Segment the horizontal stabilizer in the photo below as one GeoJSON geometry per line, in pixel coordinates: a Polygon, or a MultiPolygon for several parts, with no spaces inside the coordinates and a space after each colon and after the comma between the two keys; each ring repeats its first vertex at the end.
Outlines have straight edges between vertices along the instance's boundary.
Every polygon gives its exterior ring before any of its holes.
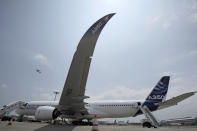
{"type": "Polygon", "coordinates": [[[173,98],[166,101],[162,102],[157,105],[159,105],[159,109],[161,109],[176,105],[180,102],[192,96],[197,92],[195,91],[196,92],[191,92],[185,93],[176,97],[173,97],[173,98]]]}

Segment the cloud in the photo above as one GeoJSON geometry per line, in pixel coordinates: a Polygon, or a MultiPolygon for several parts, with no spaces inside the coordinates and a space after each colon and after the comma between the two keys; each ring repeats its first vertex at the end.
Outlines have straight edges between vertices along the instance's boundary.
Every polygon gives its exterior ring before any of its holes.
{"type": "MultiPolygon", "coordinates": [[[[167,19],[163,16],[164,17],[158,16],[156,16],[152,18],[151,21],[152,24],[159,24],[162,28],[166,30],[167,29],[171,26],[172,17],[170,20],[169,18],[167,19]]],[[[174,20],[174,17],[173,18],[174,20]]]]}
{"type": "Polygon", "coordinates": [[[34,87],[35,91],[41,92],[44,91],[44,89],[42,88],[37,87],[39,88],[35,88],[34,87]]]}
{"type": "Polygon", "coordinates": [[[169,28],[169,27],[172,25],[168,22],[162,24],[163,29],[165,29],[165,30],[169,28]]]}
{"type": "Polygon", "coordinates": [[[162,65],[171,66],[169,65],[174,65],[182,59],[182,56],[174,56],[170,57],[167,57],[163,59],[160,61],[162,65]]]}
{"type": "Polygon", "coordinates": [[[36,100],[40,101],[41,99],[41,101],[45,100],[49,101],[53,100],[54,96],[50,93],[36,93],[32,94],[33,101],[34,100],[38,101],[36,100]]]}
{"type": "Polygon", "coordinates": [[[197,1],[193,1],[192,5],[191,6],[192,9],[197,9],[197,1]]]}
{"type": "Polygon", "coordinates": [[[50,100],[54,97],[49,93],[43,93],[39,95],[41,96],[41,97],[46,100],[50,100]]]}
{"type": "Polygon", "coordinates": [[[143,97],[148,95],[148,93],[152,90],[148,88],[146,89],[131,89],[127,87],[123,86],[119,86],[117,87],[112,88],[109,90],[107,90],[102,93],[102,94],[91,96],[91,100],[141,100],[145,99],[145,97],[143,97]]]}
{"type": "Polygon", "coordinates": [[[167,57],[163,58],[160,62],[162,65],[171,66],[171,65],[175,65],[179,62],[181,62],[181,63],[186,60],[187,60],[191,57],[196,57],[197,53],[197,50],[191,50],[191,51],[184,53],[173,55],[175,56],[167,57]]]}
{"type": "MultiPolygon", "coordinates": [[[[145,100],[146,98],[152,90],[152,88],[133,89],[131,89],[127,87],[123,86],[118,86],[120,87],[116,87],[109,90],[107,90],[100,94],[96,95],[89,95],[90,97],[91,98],[86,101],[102,101],[107,100],[105,101],[112,100],[145,100]]],[[[167,99],[170,99],[177,96],[187,92],[195,91],[196,87],[197,86],[191,87],[186,87],[186,85],[182,83],[184,83],[183,78],[176,78],[172,81],[174,81],[174,86],[169,85],[169,90],[167,95],[167,99]]],[[[191,97],[189,101],[195,102],[193,101],[195,101],[194,97],[191,97]]],[[[185,104],[184,100],[183,102],[180,102],[184,105],[185,104]]],[[[197,97],[196,94],[195,97],[197,97]]],[[[194,108],[193,106],[192,108],[194,108]]]]}
{"type": "Polygon", "coordinates": [[[183,80],[184,82],[184,78],[180,77],[176,77],[172,79],[171,82],[171,83],[176,84],[178,84],[182,82],[183,80]]]}
{"type": "Polygon", "coordinates": [[[197,55],[197,50],[193,50],[189,52],[189,55],[197,55]]]}
{"type": "Polygon", "coordinates": [[[162,16],[156,16],[151,19],[151,23],[156,23],[160,21],[161,17],[162,16]]]}
{"type": "MultiPolygon", "coordinates": [[[[125,86],[116,86],[118,87],[109,88],[107,88],[111,90],[105,90],[101,93],[96,95],[89,95],[91,99],[89,99],[94,101],[96,100],[144,100],[152,90],[152,88],[129,88],[125,86]]],[[[172,77],[171,77],[168,94],[169,98],[171,98],[187,92],[194,91],[197,89],[197,85],[190,80],[189,78],[181,76],[182,73],[169,72],[165,72],[162,74],[170,74],[174,76],[172,77]],[[192,85],[194,86],[191,86],[192,85]]]]}
{"type": "Polygon", "coordinates": [[[43,56],[45,55],[39,54],[37,54],[33,56],[33,59],[38,62],[45,65],[48,65],[48,61],[47,57],[43,56]]]}
{"type": "Polygon", "coordinates": [[[1,83],[0,88],[8,88],[8,85],[6,84],[2,84],[1,83]]]}
{"type": "Polygon", "coordinates": [[[168,72],[164,72],[163,71],[162,76],[174,76],[178,74],[174,72],[169,71],[168,72]]]}
{"type": "Polygon", "coordinates": [[[153,25],[159,25],[159,27],[165,30],[169,29],[173,24],[174,26],[175,21],[177,21],[179,17],[177,15],[173,14],[168,14],[166,15],[161,15],[155,16],[151,18],[150,23],[153,25]]]}
{"type": "Polygon", "coordinates": [[[197,13],[192,13],[194,14],[191,14],[190,18],[191,22],[197,22],[197,13]]]}

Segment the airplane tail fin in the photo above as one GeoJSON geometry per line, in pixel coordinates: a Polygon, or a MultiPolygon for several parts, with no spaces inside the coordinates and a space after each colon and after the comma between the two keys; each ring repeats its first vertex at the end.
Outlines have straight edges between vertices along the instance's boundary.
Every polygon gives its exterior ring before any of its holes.
{"type": "Polygon", "coordinates": [[[147,105],[145,106],[149,107],[150,110],[155,110],[158,106],[157,107],[158,103],[165,101],[168,90],[169,80],[170,80],[170,76],[163,76],[157,84],[153,89],[146,99],[143,105],[147,105]]]}

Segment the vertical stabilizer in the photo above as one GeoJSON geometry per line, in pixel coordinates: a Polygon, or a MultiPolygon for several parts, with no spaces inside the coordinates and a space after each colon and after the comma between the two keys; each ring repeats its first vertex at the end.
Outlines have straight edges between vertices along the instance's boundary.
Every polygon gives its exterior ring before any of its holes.
{"type": "Polygon", "coordinates": [[[146,105],[150,110],[154,110],[158,107],[158,103],[165,101],[168,90],[169,80],[170,80],[170,76],[163,76],[153,89],[146,99],[143,105],[146,105]]]}

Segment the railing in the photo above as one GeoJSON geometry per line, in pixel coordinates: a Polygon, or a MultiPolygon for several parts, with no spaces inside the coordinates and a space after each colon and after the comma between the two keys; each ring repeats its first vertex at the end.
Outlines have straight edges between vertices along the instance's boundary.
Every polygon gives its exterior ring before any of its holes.
{"type": "Polygon", "coordinates": [[[8,114],[16,109],[23,108],[24,108],[24,107],[26,103],[21,101],[16,101],[18,102],[14,102],[10,104],[3,107],[0,111],[0,116],[8,115],[8,114]]]}
{"type": "Polygon", "coordinates": [[[140,108],[141,110],[145,115],[147,119],[151,121],[151,122],[155,127],[159,127],[159,123],[156,119],[148,108],[147,106],[141,106],[140,108]]]}

